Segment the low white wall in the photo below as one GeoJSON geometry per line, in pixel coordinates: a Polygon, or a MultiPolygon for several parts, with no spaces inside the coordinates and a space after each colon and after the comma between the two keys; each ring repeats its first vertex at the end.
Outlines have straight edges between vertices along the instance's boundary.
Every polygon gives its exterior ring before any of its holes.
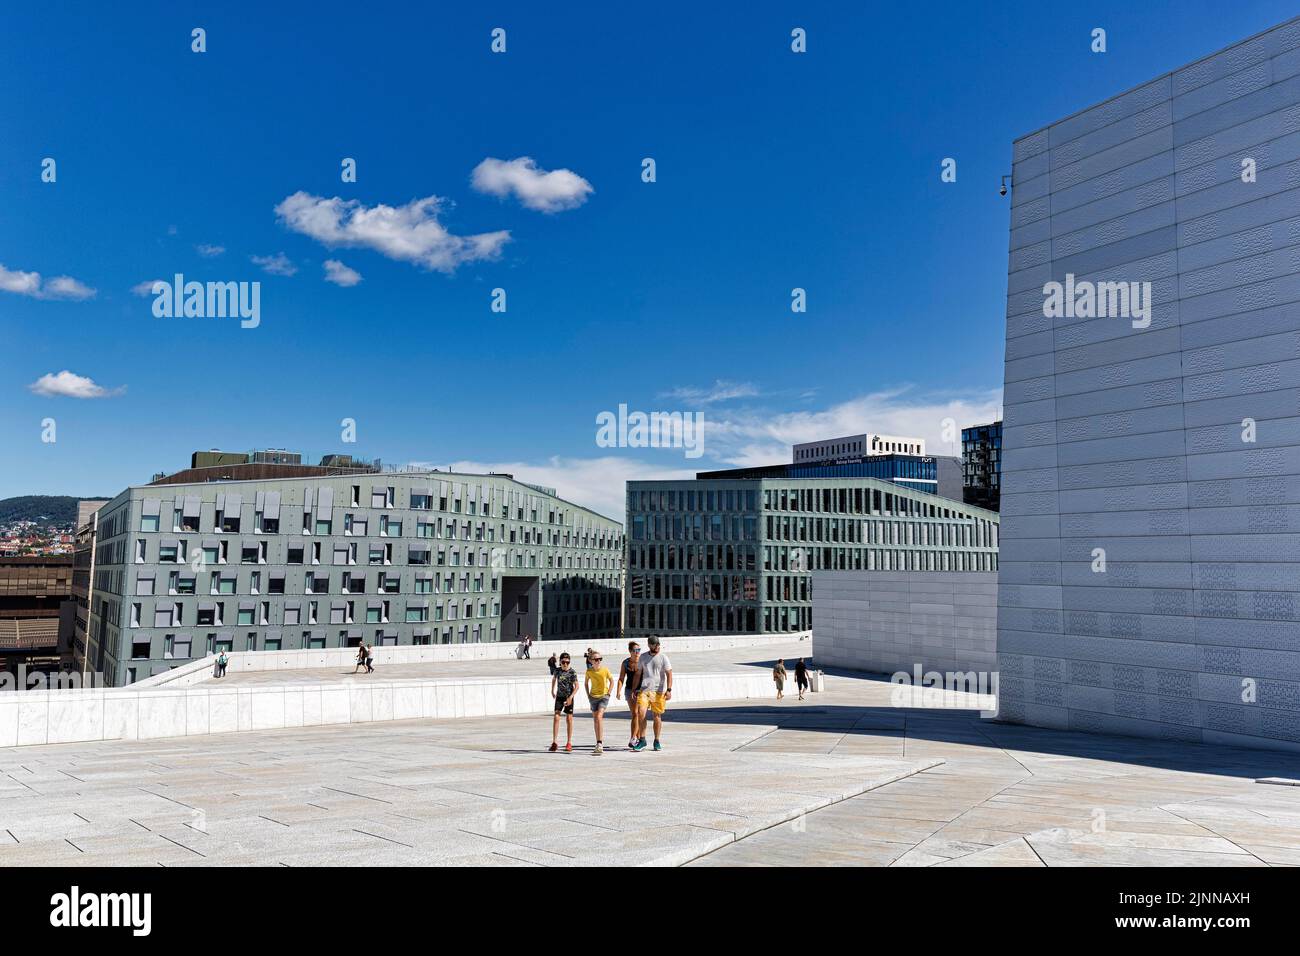
{"type": "MultiPolygon", "coordinates": [[[[552,713],[549,674],[532,677],[354,681],[311,684],[258,685],[223,685],[217,682],[201,687],[136,688],[40,691],[6,694],[0,701],[0,747],[108,740],[148,739],[392,720],[436,719],[552,713]]],[[[714,674],[674,673],[673,704],[775,697],[770,670],[756,666],[751,670],[714,674]]],[[[588,701],[580,689],[575,698],[575,711],[586,712],[588,701]]],[[[611,700],[611,709],[625,708],[624,702],[611,700]]]]}
{"type": "MultiPolygon", "coordinates": [[[[459,661],[516,659],[519,651],[518,643],[500,643],[380,646],[374,648],[375,665],[455,662],[459,661]]],[[[346,667],[355,665],[356,648],[327,649],[242,652],[228,654],[227,674],[242,672],[346,667]]],[[[811,630],[779,635],[735,635],[662,637],[664,650],[669,654],[733,648],[778,646],[811,638],[811,630]]],[[[131,689],[192,686],[208,680],[213,674],[214,657],[210,656],[130,684],[131,689]]],[[[588,642],[545,641],[533,643],[531,659],[544,661],[553,653],[569,652],[573,659],[580,661],[588,646],[607,654],[626,653],[627,639],[607,639],[588,642]]],[[[643,649],[647,642],[639,640],[643,649]]]]}

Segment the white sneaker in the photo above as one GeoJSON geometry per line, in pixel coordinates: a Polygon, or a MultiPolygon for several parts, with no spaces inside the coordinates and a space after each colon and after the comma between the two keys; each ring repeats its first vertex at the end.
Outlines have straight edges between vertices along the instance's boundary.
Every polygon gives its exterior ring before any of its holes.
{"type": "Polygon", "coordinates": [[[603,753],[603,745],[599,742],[595,745],[594,752],[597,756],[603,753]]]}

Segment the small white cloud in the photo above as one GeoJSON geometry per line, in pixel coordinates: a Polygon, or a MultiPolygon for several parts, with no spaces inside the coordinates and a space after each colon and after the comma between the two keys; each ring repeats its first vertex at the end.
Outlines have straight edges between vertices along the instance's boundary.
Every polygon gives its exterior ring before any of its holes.
{"type": "Polygon", "coordinates": [[[367,207],[357,200],[345,200],[339,197],[325,198],[300,191],[288,197],[274,208],[281,223],[291,230],[310,237],[329,247],[362,247],[372,249],[391,259],[414,263],[425,268],[450,273],[464,263],[496,258],[510,236],[509,230],[466,236],[454,236],[437,220],[445,202],[436,195],[414,200],[402,206],[379,205],[367,207]]]}
{"type": "Polygon", "coordinates": [[[222,255],[226,251],[224,246],[210,244],[200,244],[195,247],[197,252],[203,257],[212,258],[222,255]]]}
{"type": "Polygon", "coordinates": [[[137,284],[130,289],[131,293],[137,296],[146,297],[153,295],[153,288],[156,282],[165,282],[166,280],[147,280],[137,284]]]}
{"type": "Polygon", "coordinates": [[[58,276],[43,282],[39,272],[10,271],[0,264],[0,290],[44,300],[83,300],[91,298],[96,294],[96,290],[69,276],[58,276]]]}
{"type": "Polygon", "coordinates": [[[363,280],[361,274],[337,260],[330,259],[324,262],[325,276],[326,281],[345,287],[354,286],[363,280]]]}
{"type": "Polygon", "coordinates": [[[526,208],[546,213],[552,213],[581,206],[594,190],[587,180],[568,169],[544,171],[529,156],[506,161],[490,158],[484,160],[472,171],[472,185],[477,191],[505,198],[513,193],[526,208]]]}
{"type": "Polygon", "coordinates": [[[286,257],[284,253],[280,252],[273,256],[251,256],[250,260],[269,274],[283,276],[293,276],[298,270],[291,260],[286,257]]]}
{"type": "Polygon", "coordinates": [[[57,396],[81,399],[90,399],[111,397],[125,393],[125,386],[114,389],[107,389],[97,384],[90,378],[78,375],[67,370],[56,373],[48,373],[28,386],[31,391],[42,396],[57,396]]]}

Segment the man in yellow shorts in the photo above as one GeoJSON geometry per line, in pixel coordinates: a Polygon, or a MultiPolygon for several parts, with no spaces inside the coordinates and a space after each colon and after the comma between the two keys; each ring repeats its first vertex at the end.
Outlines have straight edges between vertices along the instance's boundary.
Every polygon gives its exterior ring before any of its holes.
{"type": "Polygon", "coordinates": [[[640,657],[641,677],[637,705],[637,717],[639,729],[638,739],[634,750],[640,751],[646,748],[645,732],[648,715],[653,712],[654,734],[653,750],[661,751],[662,716],[672,695],[672,673],[670,661],[663,652],[657,635],[648,638],[648,653],[640,657]]]}

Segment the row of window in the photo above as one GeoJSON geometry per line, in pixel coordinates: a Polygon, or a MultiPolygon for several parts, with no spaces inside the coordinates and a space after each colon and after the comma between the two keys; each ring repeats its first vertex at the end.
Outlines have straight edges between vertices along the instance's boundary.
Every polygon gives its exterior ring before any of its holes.
{"type": "Polygon", "coordinates": [[[769,606],[761,608],[750,606],[719,606],[711,604],[666,604],[642,603],[629,606],[627,613],[626,632],[629,636],[638,637],[651,633],[672,635],[786,633],[809,630],[811,626],[811,606],[769,606]]]}
{"type": "MultiPolygon", "coordinates": [[[[191,564],[196,568],[229,564],[236,555],[239,564],[252,565],[276,564],[354,566],[363,563],[373,566],[391,566],[400,554],[391,542],[353,542],[334,540],[327,549],[325,542],[290,542],[272,552],[270,542],[245,539],[236,541],[204,539],[199,547],[190,548],[186,539],[158,539],[155,552],[151,546],[153,539],[138,538],[134,547],[134,564],[191,564]]],[[[499,569],[540,567],[538,553],[511,548],[474,549],[449,548],[413,543],[406,546],[404,563],[408,566],[460,567],[489,566],[499,569]]],[[[618,558],[557,554],[547,552],[545,567],[578,570],[618,570],[618,558]]]]}
{"type": "Polygon", "coordinates": [[[253,626],[318,624],[393,623],[399,620],[408,623],[500,616],[500,603],[486,601],[416,602],[406,601],[404,607],[385,600],[364,602],[348,601],[319,602],[315,601],[291,601],[276,609],[270,601],[205,601],[188,607],[194,618],[187,620],[187,605],[183,602],[170,602],[153,605],[151,623],[146,623],[145,602],[131,602],[128,627],[132,628],[151,627],[156,628],[222,626],[226,625],[253,626]],[[273,622],[272,615],[278,608],[281,620],[273,622]]]}

